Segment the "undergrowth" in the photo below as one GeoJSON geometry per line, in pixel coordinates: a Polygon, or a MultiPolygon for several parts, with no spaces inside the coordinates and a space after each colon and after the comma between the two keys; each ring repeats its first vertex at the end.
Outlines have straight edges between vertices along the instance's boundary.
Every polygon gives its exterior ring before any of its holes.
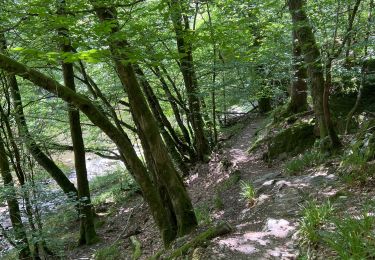
{"type": "Polygon", "coordinates": [[[127,197],[130,196],[139,189],[138,185],[136,184],[134,180],[129,173],[122,171],[124,170],[119,169],[109,174],[103,176],[99,176],[92,180],[90,187],[94,195],[92,199],[92,202],[94,206],[102,204],[107,202],[116,203],[120,201],[126,200],[127,197]]]}
{"type": "Polygon", "coordinates": [[[94,256],[94,259],[97,260],[109,260],[107,259],[115,260],[120,259],[121,255],[118,244],[115,244],[108,246],[97,250],[94,256]]]}
{"type": "Polygon", "coordinates": [[[310,167],[312,167],[320,164],[323,163],[326,158],[326,157],[316,150],[311,150],[313,151],[308,151],[285,163],[285,167],[284,165],[285,170],[288,174],[293,175],[297,174],[310,167]]]}
{"type": "Polygon", "coordinates": [[[300,220],[300,225],[298,231],[298,235],[301,251],[302,259],[315,259],[317,255],[322,255],[323,250],[327,256],[328,254],[330,259],[374,259],[375,255],[375,242],[374,238],[375,219],[373,215],[373,203],[364,205],[358,215],[347,213],[339,213],[329,201],[319,204],[315,201],[310,201],[303,208],[303,214],[300,220]]]}

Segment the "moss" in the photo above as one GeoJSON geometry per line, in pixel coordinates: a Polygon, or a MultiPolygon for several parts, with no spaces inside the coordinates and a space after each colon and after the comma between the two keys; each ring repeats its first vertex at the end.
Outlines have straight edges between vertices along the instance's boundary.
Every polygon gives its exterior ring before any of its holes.
{"type": "Polygon", "coordinates": [[[102,248],[97,250],[94,256],[94,259],[97,260],[102,260],[113,259],[111,260],[121,259],[121,255],[120,253],[119,246],[116,244],[114,244],[107,247],[102,248]]]}
{"type": "Polygon", "coordinates": [[[278,133],[269,141],[268,150],[267,154],[268,158],[275,158],[282,153],[286,153],[297,154],[304,151],[309,148],[314,144],[316,138],[314,134],[314,125],[309,122],[299,122],[283,130],[278,133]]]}

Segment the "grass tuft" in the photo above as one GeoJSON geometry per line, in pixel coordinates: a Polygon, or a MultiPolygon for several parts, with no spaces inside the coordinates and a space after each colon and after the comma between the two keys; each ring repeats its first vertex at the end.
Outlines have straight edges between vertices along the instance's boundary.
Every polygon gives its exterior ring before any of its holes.
{"type": "Polygon", "coordinates": [[[243,181],[241,181],[240,184],[241,191],[240,194],[242,198],[246,199],[246,200],[251,206],[254,205],[255,201],[256,192],[254,187],[251,183],[243,181]]]}

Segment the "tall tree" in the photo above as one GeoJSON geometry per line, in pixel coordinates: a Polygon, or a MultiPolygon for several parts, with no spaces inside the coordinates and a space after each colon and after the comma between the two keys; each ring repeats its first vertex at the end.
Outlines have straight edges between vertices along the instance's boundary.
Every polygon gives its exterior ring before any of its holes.
{"type": "MultiPolygon", "coordinates": [[[[34,158],[50,175],[67,195],[67,196],[71,198],[75,198],[78,193],[76,187],[50,157],[47,156],[45,152],[41,149],[32,136],[29,130],[24,113],[22,101],[20,91],[17,80],[14,74],[7,75],[10,90],[14,105],[15,113],[15,119],[19,133],[31,154],[34,158]]],[[[5,37],[4,33],[0,33],[0,53],[6,52],[7,46],[5,37]]]]}
{"type": "MultiPolygon", "coordinates": [[[[185,226],[181,226],[181,230],[175,228],[175,225],[169,211],[165,209],[169,207],[164,203],[158,190],[155,186],[142,162],[138,157],[127,135],[114,126],[98,107],[91,102],[86,96],[76,93],[70,89],[61,85],[55,80],[10,58],[0,53],[0,69],[15,74],[56,95],[65,101],[72,104],[78,108],[88,117],[90,121],[102,130],[117,146],[119,150],[123,155],[127,167],[134,177],[141,189],[145,200],[150,205],[150,210],[161,233],[164,243],[167,245],[174,240],[177,234],[183,234],[191,230],[196,224],[196,219],[193,212],[190,200],[187,196],[185,188],[181,189],[182,182],[178,177],[178,186],[173,186],[176,179],[169,179],[168,171],[163,171],[158,177],[173,189],[173,194],[178,195],[188,199],[187,205],[175,200],[172,205],[180,206],[180,209],[188,211],[185,215],[190,215],[190,218],[187,217],[186,221],[193,224],[185,226]]],[[[183,218],[184,214],[180,216],[178,211],[174,216],[183,218]]],[[[166,151],[162,157],[169,156],[166,151]]],[[[148,133],[153,137],[155,133],[148,133]]]]}
{"type": "MultiPolygon", "coordinates": [[[[84,139],[83,141],[80,119],[80,113],[78,109],[70,104],[68,104],[69,122],[74,154],[74,163],[77,177],[79,213],[80,221],[80,230],[79,245],[96,243],[98,239],[95,229],[94,218],[94,212],[92,206],[88,179],[87,178],[87,174],[85,150],[84,139]]],[[[73,63],[70,62],[62,61],[62,67],[64,82],[65,86],[75,92],[76,88],[74,77],[73,63]]],[[[64,27],[60,27],[58,30],[61,51],[65,54],[69,54],[73,50],[68,33],[69,33],[68,29],[64,27]]],[[[59,16],[64,17],[66,16],[65,5],[65,0],[59,0],[58,8],[57,12],[59,16]]]]}
{"type": "Polygon", "coordinates": [[[293,28],[300,44],[302,52],[307,68],[308,74],[311,84],[311,89],[314,107],[314,110],[319,127],[320,137],[323,138],[328,135],[326,120],[324,114],[323,101],[324,89],[325,85],[324,74],[320,52],[316,42],[310,22],[304,10],[304,0],[288,0],[289,10],[291,14],[293,23],[293,28]]]}
{"type": "Polygon", "coordinates": [[[177,172],[166,147],[161,137],[156,121],[149,108],[140,86],[132,63],[129,59],[127,51],[131,48],[129,43],[120,32],[116,9],[107,7],[94,2],[94,7],[98,17],[102,23],[111,23],[111,34],[109,40],[109,45],[114,61],[118,75],[124,87],[129,99],[130,108],[141,139],[143,139],[143,147],[148,158],[153,160],[149,163],[155,172],[154,180],[158,186],[160,192],[164,193],[166,204],[170,204],[172,216],[177,223],[177,234],[180,236],[187,234],[197,225],[196,219],[190,199],[182,181],[177,172]]]}
{"type": "Polygon", "coordinates": [[[199,95],[199,91],[198,82],[194,66],[193,55],[193,51],[191,39],[187,39],[190,33],[191,33],[188,16],[184,13],[183,6],[188,5],[188,1],[171,0],[169,2],[170,16],[174,27],[176,38],[177,48],[179,55],[179,67],[183,76],[188,99],[190,120],[192,124],[194,132],[194,144],[197,154],[199,160],[205,160],[210,152],[210,148],[204,132],[204,124],[201,111],[201,99],[199,95]]]}

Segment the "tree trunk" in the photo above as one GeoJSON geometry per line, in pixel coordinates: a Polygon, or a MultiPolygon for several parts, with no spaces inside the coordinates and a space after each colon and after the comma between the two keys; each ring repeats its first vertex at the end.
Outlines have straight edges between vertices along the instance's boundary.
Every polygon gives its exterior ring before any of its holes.
{"type": "Polygon", "coordinates": [[[302,53],[304,56],[305,63],[307,64],[307,70],[310,81],[315,115],[319,128],[321,138],[327,137],[328,132],[324,115],[323,100],[324,88],[325,84],[320,52],[315,40],[312,28],[310,25],[308,17],[303,9],[304,1],[302,0],[288,0],[289,10],[291,14],[295,32],[300,44],[302,53]]]}
{"type": "Polygon", "coordinates": [[[21,214],[19,204],[17,199],[14,185],[11,173],[8,159],[5,148],[3,139],[0,137],[0,170],[4,185],[4,189],[7,189],[6,196],[6,200],[8,205],[11,223],[14,231],[16,247],[17,247],[19,259],[32,259],[27,237],[25,228],[22,222],[21,218],[21,214]]]}
{"type": "MultiPolygon", "coordinates": [[[[174,113],[175,118],[177,123],[179,126],[184,137],[185,142],[186,142],[190,147],[191,143],[189,132],[183,122],[182,117],[178,108],[178,106],[176,102],[176,98],[172,95],[172,93],[170,90],[166,81],[161,73],[160,69],[157,67],[150,68],[156,76],[157,76],[160,81],[165,94],[166,95],[174,113]]],[[[195,156],[194,152],[193,154],[190,155],[192,161],[195,156]]]]}
{"type": "Polygon", "coordinates": [[[269,97],[262,97],[258,100],[258,104],[259,112],[262,114],[266,113],[270,111],[271,111],[271,98],[269,97]]]}
{"type": "Polygon", "coordinates": [[[300,43],[296,34],[295,30],[293,30],[293,38],[292,36],[293,42],[293,65],[294,75],[291,86],[290,94],[291,98],[290,102],[288,106],[287,112],[292,114],[301,112],[306,111],[308,107],[307,100],[307,81],[306,83],[307,73],[306,68],[303,62],[303,57],[302,55],[300,43]]]}
{"type": "Polygon", "coordinates": [[[19,183],[22,188],[22,198],[24,199],[25,205],[26,213],[32,234],[33,240],[32,238],[34,249],[33,254],[33,258],[36,260],[40,259],[39,254],[39,245],[43,244],[44,240],[41,238],[39,242],[35,237],[37,230],[34,222],[34,218],[28,188],[24,185],[26,185],[26,178],[25,173],[21,164],[21,154],[18,146],[15,140],[9,120],[8,113],[7,115],[1,106],[0,109],[2,121],[5,125],[6,130],[6,134],[4,134],[4,140],[8,139],[8,143],[10,144],[8,148],[9,152],[12,156],[9,156],[12,165],[17,177],[19,183]]]}
{"type": "Polygon", "coordinates": [[[168,149],[171,155],[175,159],[177,164],[183,173],[188,171],[187,167],[183,161],[180,153],[187,156],[193,153],[188,145],[183,142],[178,136],[165,114],[161,107],[157,98],[151,86],[145,77],[145,75],[141,69],[138,65],[134,65],[135,71],[138,75],[140,79],[143,90],[147,98],[148,103],[157,122],[159,126],[160,131],[166,143],[168,149]]]}
{"type": "MultiPolygon", "coordinates": [[[[164,143],[160,135],[157,124],[149,108],[137,79],[133,66],[130,62],[125,51],[130,47],[126,40],[115,38],[110,41],[110,49],[113,56],[117,58],[114,60],[117,72],[122,83],[128,95],[130,107],[139,132],[143,132],[140,137],[144,137],[150,150],[151,156],[156,167],[158,185],[165,188],[173,206],[174,214],[178,225],[177,235],[181,236],[186,234],[193,230],[197,224],[196,218],[193,209],[190,199],[182,181],[175,168],[164,143]]],[[[116,12],[115,8],[95,7],[96,14],[102,22],[112,22],[112,35],[119,32],[119,25],[117,21],[116,12]]]]}
{"type": "MultiPolygon", "coordinates": [[[[80,120],[80,112],[72,105],[68,103],[70,129],[73,147],[75,168],[77,181],[78,191],[80,226],[80,230],[79,245],[92,244],[98,241],[98,238],[95,229],[93,208],[92,208],[89,184],[87,177],[87,172],[85,154],[85,150],[80,120]]],[[[74,75],[73,64],[63,61],[62,64],[63,77],[65,86],[75,92],[76,88],[74,80],[74,75]]],[[[68,33],[68,29],[64,28],[58,28],[58,34],[60,37],[60,45],[62,53],[71,53],[72,49],[68,33]]],[[[60,0],[58,4],[58,14],[61,16],[66,16],[65,11],[65,0],[60,0]]]]}
{"type": "Polygon", "coordinates": [[[330,91],[332,84],[332,62],[333,61],[329,60],[326,65],[326,76],[324,89],[323,100],[323,104],[324,116],[326,124],[329,137],[330,137],[332,148],[337,148],[341,147],[341,144],[337,134],[334,128],[331,118],[331,113],[329,107],[329,99],[330,91]]]}
{"type": "Polygon", "coordinates": [[[183,25],[183,16],[179,0],[170,0],[170,6],[171,18],[176,35],[177,47],[179,53],[180,69],[183,77],[188,98],[189,109],[190,113],[189,117],[194,131],[194,143],[198,158],[200,161],[206,160],[210,152],[210,148],[204,132],[204,124],[201,112],[201,101],[199,97],[198,81],[197,80],[194,66],[191,43],[190,43],[185,39],[185,35],[189,30],[188,20],[185,20],[185,29],[183,25]]]}

